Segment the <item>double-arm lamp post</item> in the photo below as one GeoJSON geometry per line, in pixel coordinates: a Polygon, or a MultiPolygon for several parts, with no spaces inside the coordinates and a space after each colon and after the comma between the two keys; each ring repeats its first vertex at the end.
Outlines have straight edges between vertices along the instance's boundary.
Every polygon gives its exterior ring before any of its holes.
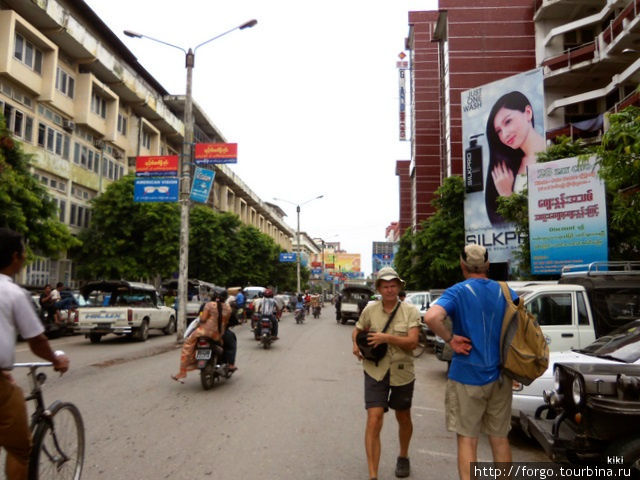
{"type": "Polygon", "coordinates": [[[177,340],[181,342],[186,326],[186,311],[188,283],[189,213],[189,198],[191,183],[191,170],[192,162],[194,123],[192,93],[192,72],[194,65],[195,53],[198,48],[234,31],[252,27],[257,24],[257,20],[253,19],[209,39],[187,50],[179,46],[145,35],[127,30],[123,31],[125,35],[135,38],[145,38],[155,42],[181,50],[185,55],[185,63],[187,71],[186,80],[186,88],[184,118],[184,138],[181,162],[181,169],[180,201],[181,207],[179,249],[178,307],[177,340]]]}
{"type": "Polygon", "coordinates": [[[301,260],[300,229],[300,207],[314,200],[318,199],[323,198],[324,195],[319,195],[301,203],[295,203],[288,200],[283,199],[274,197],[273,199],[276,201],[280,201],[291,204],[296,206],[297,218],[296,240],[297,246],[296,260],[297,274],[297,293],[301,293],[300,265],[301,260]]]}

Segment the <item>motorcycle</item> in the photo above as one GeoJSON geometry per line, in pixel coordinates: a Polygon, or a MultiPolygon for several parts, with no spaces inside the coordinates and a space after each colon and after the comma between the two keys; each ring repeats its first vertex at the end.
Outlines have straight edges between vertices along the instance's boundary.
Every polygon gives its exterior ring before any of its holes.
{"type": "Polygon", "coordinates": [[[217,380],[219,381],[223,378],[227,379],[231,377],[233,373],[228,364],[223,362],[223,348],[215,341],[208,337],[199,337],[196,342],[195,357],[197,363],[197,367],[200,371],[201,383],[204,390],[208,390],[212,388],[217,380]]]}
{"type": "Polygon", "coordinates": [[[321,307],[319,306],[314,306],[313,309],[313,316],[316,320],[317,319],[320,317],[321,311],[321,307]]]}
{"type": "Polygon", "coordinates": [[[302,308],[298,309],[296,309],[294,313],[294,317],[296,321],[297,324],[301,324],[304,323],[305,315],[305,310],[302,308]]]}
{"type": "Polygon", "coordinates": [[[272,327],[272,322],[270,316],[261,317],[255,333],[256,338],[260,343],[264,349],[270,348],[271,344],[274,340],[274,337],[272,327]]]}

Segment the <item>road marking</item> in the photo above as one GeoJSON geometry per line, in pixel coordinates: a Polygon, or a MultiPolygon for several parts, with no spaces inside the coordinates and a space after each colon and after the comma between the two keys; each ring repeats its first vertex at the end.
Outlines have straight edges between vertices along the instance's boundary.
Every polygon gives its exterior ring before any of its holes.
{"type": "MultiPolygon", "coordinates": [[[[418,453],[423,454],[431,455],[431,456],[451,458],[457,458],[457,453],[440,452],[432,451],[433,450],[417,449],[418,453]]],[[[489,459],[488,459],[478,459],[478,462],[488,463],[493,461],[489,459]]]]}
{"type": "Polygon", "coordinates": [[[417,410],[421,410],[437,412],[444,412],[444,409],[434,408],[430,407],[412,406],[412,409],[417,410]]]}
{"type": "MultiPolygon", "coordinates": [[[[50,341],[51,346],[54,347],[61,345],[72,343],[75,341],[77,341],[77,337],[70,337],[64,341],[60,339],[56,339],[55,342],[51,340],[50,341]]],[[[31,351],[30,350],[27,342],[25,340],[24,345],[24,346],[16,348],[16,353],[27,352],[31,351]]]]}

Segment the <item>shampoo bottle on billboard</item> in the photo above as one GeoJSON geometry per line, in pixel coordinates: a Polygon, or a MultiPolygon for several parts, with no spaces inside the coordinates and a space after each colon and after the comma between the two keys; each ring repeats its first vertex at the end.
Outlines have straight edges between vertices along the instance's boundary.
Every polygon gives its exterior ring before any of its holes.
{"type": "Polygon", "coordinates": [[[465,164],[466,172],[465,185],[467,193],[483,191],[483,169],[482,146],[477,144],[477,138],[484,134],[477,134],[470,137],[470,144],[465,151],[465,164]]]}

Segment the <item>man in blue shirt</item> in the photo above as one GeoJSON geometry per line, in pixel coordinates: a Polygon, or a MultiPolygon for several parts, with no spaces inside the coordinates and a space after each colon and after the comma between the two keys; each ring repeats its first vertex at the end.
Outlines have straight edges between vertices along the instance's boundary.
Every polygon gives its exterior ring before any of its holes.
{"type": "Polygon", "coordinates": [[[246,319],[245,314],[246,299],[242,289],[237,293],[235,300],[237,309],[238,309],[238,319],[240,323],[244,323],[245,319],[246,319]]]}
{"type": "MultiPolygon", "coordinates": [[[[507,437],[510,427],[512,381],[501,376],[500,365],[500,333],[506,306],[506,302],[499,283],[487,278],[489,266],[487,249],[479,245],[469,244],[461,251],[460,264],[465,280],[449,288],[432,305],[425,315],[425,321],[432,331],[449,343],[454,352],[448,376],[445,399],[447,429],[457,433],[458,458],[458,468],[460,479],[466,480],[470,478],[470,462],[477,462],[477,448],[480,431],[488,434],[495,462],[511,462],[511,450],[507,437]],[[447,315],[452,319],[453,331],[449,332],[443,323],[447,315]]],[[[512,300],[517,300],[516,294],[511,290],[512,300]]]]}

